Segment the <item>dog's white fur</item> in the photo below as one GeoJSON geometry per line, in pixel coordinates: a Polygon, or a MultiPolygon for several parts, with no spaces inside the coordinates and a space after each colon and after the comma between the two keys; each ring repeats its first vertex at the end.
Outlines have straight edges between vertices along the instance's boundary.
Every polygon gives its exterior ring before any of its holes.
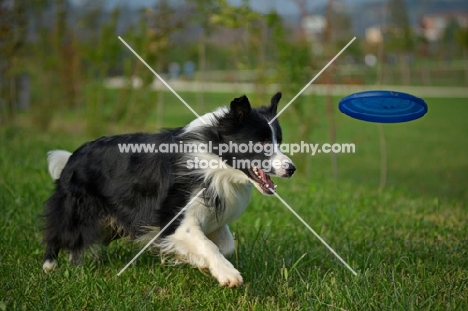
{"type": "MultiPolygon", "coordinates": [[[[183,220],[173,234],[157,242],[155,246],[163,254],[173,254],[178,261],[187,263],[200,269],[208,269],[221,285],[236,287],[243,283],[242,276],[224,256],[234,253],[234,240],[229,228],[228,224],[240,217],[249,203],[252,190],[252,184],[247,176],[242,172],[227,165],[227,168],[217,167],[211,167],[204,169],[205,181],[211,180],[209,188],[204,191],[209,196],[214,194],[225,199],[225,208],[220,212],[204,205],[203,199],[198,199],[185,211],[183,220]]],[[[201,160],[211,160],[222,161],[217,155],[206,153],[198,153],[190,157],[196,156],[201,160]]],[[[158,232],[159,228],[154,228],[153,232],[145,236],[144,240],[148,241],[158,232]]],[[[203,126],[201,123],[196,126],[203,126]]]]}
{"type": "Polygon", "coordinates": [[[184,215],[184,218],[174,233],[158,243],[158,247],[163,254],[174,254],[176,258],[193,266],[203,269],[208,269],[221,285],[232,287],[238,286],[242,284],[243,280],[240,274],[224,256],[231,255],[234,251],[234,240],[227,224],[238,218],[246,208],[249,201],[252,187],[249,184],[239,186],[236,190],[230,192],[230,198],[238,197],[234,202],[227,203],[224,211],[217,218],[214,210],[205,206],[202,199],[196,200],[187,210],[184,215]]]}
{"type": "MultiPolygon", "coordinates": [[[[252,183],[261,191],[259,186],[240,171],[228,166],[228,168],[214,167],[204,169],[205,181],[211,180],[209,188],[204,190],[208,196],[215,194],[225,200],[225,208],[217,213],[215,209],[204,205],[203,199],[199,198],[187,209],[180,224],[174,233],[156,242],[154,246],[163,254],[172,254],[181,262],[185,262],[201,269],[208,269],[221,285],[232,287],[240,286],[243,282],[241,273],[224,257],[233,253],[235,249],[235,243],[228,224],[240,217],[249,203],[252,189],[252,183]]],[[[48,153],[49,171],[54,180],[58,179],[71,153],[61,150],[55,150],[48,153]]],[[[228,109],[224,107],[202,116],[203,120],[209,125],[214,123],[216,118],[228,113],[228,109]]],[[[205,160],[216,160],[222,162],[219,156],[207,153],[190,154],[191,157],[195,156],[205,160]]],[[[184,131],[188,132],[206,124],[198,118],[186,126],[184,131]]],[[[148,242],[158,233],[160,228],[151,228],[148,233],[138,240],[148,242]]],[[[292,161],[277,149],[273,159],[292,161]]],[[[49,270],[55,267],[55,262],[46,261],[43,266],[44,270],[49,270]]],[[[272,142],[277,143],[274,128],[270,126],[272,130],[272,142]]],[[[193,195],[202,190],[200,188],[193,195]]]]}

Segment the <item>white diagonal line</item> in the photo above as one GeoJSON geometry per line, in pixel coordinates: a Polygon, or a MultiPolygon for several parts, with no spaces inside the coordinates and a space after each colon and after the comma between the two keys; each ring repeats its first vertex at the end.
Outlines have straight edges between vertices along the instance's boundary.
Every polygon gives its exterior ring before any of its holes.
{"type": "Polygon", "coordinates": [[[305,222],[288,204],[277,194],[275,190],[270,189],[270,190],[289,210],[307,227],[324,245],[342,262],[354,275],[358,275],[330,246],[305,222]]]}
{"type": "Polygon", "coordinates": [[[323,72],[324,71],[339,57],[341,53],[345,51],[349,46],[356,38],[355,36],[334,58],[330,60],[322,70],[317,74],[315,76],[295,97],[279,112],[277,114],[269,123],[270,124],[281,115],[284,111],[286,109],[291,105],[293,101],[307,89],[323,72]]]}
{"type": "Polygon", "coordinates": [[[157,233],[155,237],[150,240],[137,255],[135,255],[133,259],[116,275],[119,276],[138,258],[154,241],[155,241],[180,215],[195,201],[206,188],[204,188],[198,192],[196,196],[191,199],[188,203],[171,221],[157,233]]]}
{"type": "Polygon", "coordinates": [[[183,98],[178,95],[178,93],[173,90],[171,86],[164,81],[161,76],[160,76],[146,63],[144,59],[139,56],[126,42],[126,41],[119,36],[118,37],[123,43],[140,61],[158,78],[180,101],[196,116],[203,122],[201,123],[207,124],[207,122],[202,118],[197,113],[192,107],[185,102],[183,98]]]}

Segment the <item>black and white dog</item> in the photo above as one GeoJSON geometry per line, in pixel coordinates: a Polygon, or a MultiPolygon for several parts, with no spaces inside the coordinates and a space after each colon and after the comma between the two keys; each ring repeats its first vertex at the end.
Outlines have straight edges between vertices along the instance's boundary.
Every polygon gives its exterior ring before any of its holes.
{"type": "Polygon", "coordinates": [[[174,255],[178,261],[185,262],[202,269],[208,269],[221,285],[232,287],[242,285],[242,276],[224,256],[234,253],[234,241],[228,225],[243,213],[250,200],[252,184],[263,194],[272,195],[276,187],[268,175],[290,178],[296,170],[291,160],[276,148],[271,153],[252,151],[269,145],[278,146],[282,141],[282,132],[277,119],[269,124],[276,114],[281,92],[271,98],[271,105],[253,109],[246,96],[233,99],[229,109],[224,107],[202,116],[184,127],[169,130],[156,134],[129,134],[101,138],[85,144],[72,153],[60,150],[48,152],[49,172],[56,181],[55,193],[46,201],[44,241],[47,245],[43,267],[46,271],[55,268],[60,249],[69,249],[71,261],[80,265],[83,252],[93,244],[107,244],[120,237],[127,236],[134,240],[147,242],[163,228],[204,188],[202,193],[160,236],[154,246],[163,254],[174,255]],[[118,147],[124,144],[143,144],[157,146],[182,143],[199,144],[212,144],[212,152],[196,150],[189,152],[122,152],[118,147]],[[242,152],[235,145],[255,147],[242,152]],[[216,151],[227,145],[232,147],[220,154],[216,151]],[[212,165],[194,165],[204,162],[212,165]],[[239,162],[244,164],[241,168],[239,162]]]}

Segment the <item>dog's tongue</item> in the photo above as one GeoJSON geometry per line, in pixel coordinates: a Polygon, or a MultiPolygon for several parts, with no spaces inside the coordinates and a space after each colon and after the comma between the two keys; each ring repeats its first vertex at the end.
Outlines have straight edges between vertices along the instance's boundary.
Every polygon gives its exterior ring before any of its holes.
{"type": "Polygon", "coordinates": [[[265,188],[269,189],[274,190],[274,186],[275,186],[271,179],[263,170],[259,169],[258,170],[259,176],[261,179],[263,183],[265,188]]]}

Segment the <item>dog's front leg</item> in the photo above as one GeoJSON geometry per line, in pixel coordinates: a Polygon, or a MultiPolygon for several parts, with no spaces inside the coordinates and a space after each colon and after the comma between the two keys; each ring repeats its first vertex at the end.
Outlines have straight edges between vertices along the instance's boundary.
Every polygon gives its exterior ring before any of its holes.
{"type": "Polygon", "coordinates": [[[212,275],[218,280],[219,284],[223,286],[234,287],[240,286],[243,282],[241,274],[221,253],[219,249],[203,232],[200,226],[193,222],[184,221],[175,232],[175,233],[165,238],[165,244],[169,243],[176,256],[201,269],[208,268],[212,275]]]}
{"type": "Polygon", "coordinates": [[[232,254],[234,252],[235,248],[234,240],[228,225],[224,225],[218,229],[206,235],[214,244],[215,242],[216,246],[218,246],[220,252],[225,256],[232,254]]]}

